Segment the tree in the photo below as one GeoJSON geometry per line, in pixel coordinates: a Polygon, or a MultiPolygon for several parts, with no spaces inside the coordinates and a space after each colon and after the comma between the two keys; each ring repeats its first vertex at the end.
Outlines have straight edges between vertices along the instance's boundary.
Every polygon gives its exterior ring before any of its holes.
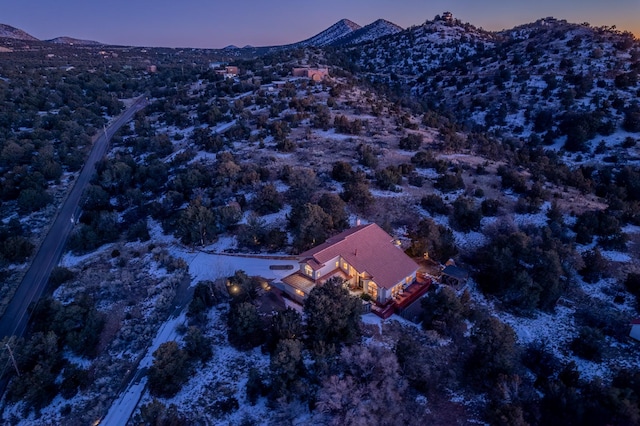
{"type": "Polygon", "coordinates": [[[315,342],[321,341],[330,344],[355,343],[361,334],[360,323],[360,315],[362,307],[361,299],[350,295],[344,286],[342,280],[333,277],[321,286],[314,287],[304,302],[304,310],[307,320],[307,331],[310,341],[315,342]]]}
{"type": "Polygon", "coordinates": [[[198,359],[204,362],[208,361],[213,356],[213,352],[210,339],[204,336],[200,328],[190,325],[184,338],[185,345],[184,349],[191,359],[198,359]]]}
{"type": "Polygon", "coordinates": [[[304,330],[302,318],[298,312],[290,308],[278,312],[272,316],[267,341],[265,345],[267,351],[272,352],[280,341],[288,339],[299,339],[303,336],[304,330]]]}
{"type": "Polygon", "coordinates": [[[587,251],[583,256],[584,264],[585,266],[579,271],[582,276],[584,281],[588,283],[594,283],[600,280],[605,273],[607,268],[607,261],[602,255],[599,249],[597,247],[592,250],[587,251]]]}
{"type": "Polygon", "coordinates": [[[495,317],[487,316],[476,323],[471,334],[471,341],[473,349],[467,363],[467,369],[470,375],[483,387],[491,387],[500,375],[512,375],[517,367],[518,352],[516,344],[516,335],[512,328],[495,317]]]}
{"type": "Polygon", "coordinates": [[[283,205],[283,199],[282,194],[279,193],[273,184],[269,184],[262,186],[257,192],[253,204],[253,210],[257,212],[260,215],[265,215],[275,213],[281,210],[283,205]]]}
{"type": "Polygon", "coordinates": [[[178,233],[181,239],[184,244],[199,244],[203,246],[215,236],[217,231],[216,220],[215,216],[212,210],[202,204],[202,200],[198,198],[190,202],[189,206],[182,212],[178,221],[178,233]]]}
{"type": "Polygon", "coordinates": [[[344,184],[344,189],[341,195],[342,199],[353,206],[358,212],[366,212],[375,200],[370,191],[369,186],[363,175],[361,178],[354,179],[344,184]]]}
{"type": "Polygon", "coordinates": [[[336,193],[324,192],[318,200],[318,204],[323,210],[327,214],[331,217],[333,231],[341,231],[349,227],[349,215],[347,211],[345,203],[336,193]]]}
{"type": "Polygon", "coordinates": [[[297,209],[293,209],[289,217],[289,221],[292,228],[294,238],[293,245],[299,252],[306,250],[319,244],[325,241],[329,236],[334,227],[332,219],[318,204],[307,203],[297,209]],[[299,218],[300,222],[296,224],[292,224],[292,218],[299,218]]]}
{"type": "Polygon", "coordinates": [[[350,163],[343,161],[338,161],[333,164],[331,177],[340,182],[346,182],[352,179],[353,173],[352,167],[350,163]]]}
{"type": "Polygon", "coordinates": [[[476,231],[480,229],[482,214],[481,209],[477,208],[473,200],[466,197],[458,197],[453,203],[453,211],[451,217],[450,216],[451,225],[456,229],[463,232],[476,231]]]}
{"type": "Polygon", "coordinates": [[[297,339],[284,339],[279,341],[270,359],[270,365],[272,380],[272,394],[275,399],[292,394],[299,394],[298,385],[300,378],[305,372],[302,355],[303,346],[301,341],[297,339]]]}
{"type": "Polygon", "coordinates": [[[53,197],[43,189],[39,188],[40,189],[26,189],[21,191],[17,201],[19,209],[21,213],[29,213],[40,210],[53,201],[53,197]]]}
{"type": "Polygon", "coordinates": [[[148,372],[148,383],[151,394],[155,396],[166,397],[172,397],[181,389],[182,385],[186,382],[189,375],[189,358],[187,352],[180,348],[176,341],[169,341],[161,344],[153,354],[153,362],[148,372]]]}
{"type": "Polygon", "coordinates": [[[429,293],[428,296],[421,299],[422,313],[421,311],[422,324],[425,329],[432,329],[450,337],[461,337],[465,327],[463,320],[469,311],[468,300],[468,292],[464,298],[465,303],[458,297],[453,289],[447,286],[441,286],[434,292],[429,293]]]}
{"type": "Polygon", "coordinates": [[[259,314],[257,308],[252,304],[248,302],[232,303],[227,319],[228,331],[228,338],[230,343],[235,347],[242,350],[247,350],[252,348],[261,344],[264,337],[259,314]]]}
{"type": "Polygon", "coordinates": [[[450,229],[436,223],[430,218],[424,218],[408,232],[411,241],[411,245],[406,251],[409,256],[414,257],[422,257],[426,253],[430,257],[443,262],[451,258],[456,255],[458,251],[455,243],[455,239],[453,233],[450,229]]]}
{"type": "Polygon", "coordinates": [[[140,415],[145,425],[156,426],[180,426],[187,425],[188,423],[184,415],[179,412],[176,405],[172,404],[168,407],[163,404],[155,398],[149,403],[140,407],[140,415]]]}

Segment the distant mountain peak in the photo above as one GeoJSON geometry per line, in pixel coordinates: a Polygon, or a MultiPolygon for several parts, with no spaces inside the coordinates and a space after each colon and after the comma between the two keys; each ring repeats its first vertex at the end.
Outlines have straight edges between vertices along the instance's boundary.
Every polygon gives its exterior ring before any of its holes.
{"type": "Polygon", "coordinates": [[[308,39],[293,44],[294,47],[314,46],[319,47],[331,45],[341,38],[361,28],[361,26],[347,19],[342,19],[323,31],[308,39]]]}
{"type": "Polygon", "coordinates": [[[0,38],[8,38],[26,41],[40,41],[35,37],[34,37],[22,30],[5,24],[0,24],[0,38]]]}
{"type": "Polygon", "coordinates": [[[332,45],[339,45],[341,46],[357,44],[375,40],[381,37],[392,35],[397,33],[403,31],[403,28],[385,19],[379,19],[371,23],[348,34],[333,42],[332,45]]]}

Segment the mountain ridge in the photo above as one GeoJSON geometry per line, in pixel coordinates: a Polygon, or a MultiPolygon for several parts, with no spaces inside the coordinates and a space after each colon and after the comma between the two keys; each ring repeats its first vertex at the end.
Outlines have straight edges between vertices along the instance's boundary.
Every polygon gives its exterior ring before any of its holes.
{"type": "Polygon", "coordinates": [[[40,41],[40,40],[24,31],[18,28],[5,24],[0,24],[0,38],[6,38],[27,41],[40,41]]]}

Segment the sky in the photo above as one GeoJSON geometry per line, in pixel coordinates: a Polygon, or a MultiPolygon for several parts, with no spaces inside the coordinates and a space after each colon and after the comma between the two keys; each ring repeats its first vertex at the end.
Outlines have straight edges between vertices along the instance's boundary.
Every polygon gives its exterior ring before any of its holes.
{"type": "Polygon", "coordinates": [[[487,30],[506,29],[550,16],[576,23],[588,22],[594,26],[615,26],[620,30],[630,31],[640,38],[640,0],[438,0],[326,0],[314,2],[298,0],[216,0],[0,0],[0,23],[14,26],[42,40],[66,36],[118,45],[209,48],[220,48],[230,45],[242,47],[246,45],[259,46],[279,45],[297,42],[315,35],[341,19],[346,18],[364,26],[381,17],[405,28],[412,25],[419,25],[445,11],[451,11],[456,18],[487,30]]]}

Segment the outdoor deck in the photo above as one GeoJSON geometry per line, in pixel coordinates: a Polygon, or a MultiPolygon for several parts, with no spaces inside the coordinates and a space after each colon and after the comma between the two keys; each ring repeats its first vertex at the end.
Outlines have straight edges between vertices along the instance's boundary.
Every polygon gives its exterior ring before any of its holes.
{"type": "Polygon", "coordinates": [[[371,311],[385,320],[395,313],[399,313],[404,309],[408,307],[426,293],[432,283],[432,279],[429,277],[425,277],[419,276],[418,279],[401,293],[394,297],[392,300],[381,306],[375,304],[371,307],[371,311]]]}

